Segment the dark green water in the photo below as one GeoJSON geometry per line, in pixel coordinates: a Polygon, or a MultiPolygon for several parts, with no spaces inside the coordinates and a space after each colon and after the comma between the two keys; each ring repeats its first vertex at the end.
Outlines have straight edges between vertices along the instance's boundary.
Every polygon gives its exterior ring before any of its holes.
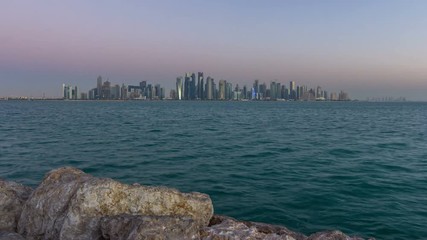
{"type": "Polygon", "coordinates": [[[284,225],[293,230],[307,234],[326,229],[340,229],[347,233],[386,239],[427,239],[427,103],[300,102],[89,102],[43,101],[25,102],[3,101],[0,105],[0,177],[33,186],[37,185],[47,171],[65,165],[78,167],[96,176],[109,177],[128,183],[136,182],[148,185],[164,185],[182,190],[208,193],[214,202],[215,212],[243,219],[284,225]]]}

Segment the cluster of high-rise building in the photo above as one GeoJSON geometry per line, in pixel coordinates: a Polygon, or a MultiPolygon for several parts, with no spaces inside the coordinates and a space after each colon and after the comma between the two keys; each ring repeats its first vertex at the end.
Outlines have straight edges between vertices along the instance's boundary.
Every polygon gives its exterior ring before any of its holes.
{"type": "Polygon", "coordinates": [[[309,88],[305,85],[300,86],[296,85],[295,81],[290,81],[289,87],[279,82],[272,81],[269,86],[265,83],[259,83],[259,80],[255,80],[252,86],[248,88],[245,84],[241,89],[237,83],[234,87],[232,83],[225,80],[219,80],[218,87],[213,78],[207,77],[204,83],[204,72],[198,72],[197,77],[195,73],[186,73],[184,77],[181,76],[176,78],[176,89],[170,91],[170,99],[183,100],[295,100],[309,101],[320,100],[343,101],[349,100],[348,94],[342,91],[339,93],[331,93],[329,94],[319,86],[315,89],[309,88]]]}
{"type": "Polygon", "coordinates": [[[128,85],[122,84],[121,86],[117,84],[112,85],[110,81],[104,81],[100,75],[97,79],[97,83],[96,87],[89,90],[88,94],[84,93],[81,93],[81,98],[79,99],[86,100],[130,100],[134,99],[147,100],[163,100],[165,97],[165,92],[164,88],[159,85],[161,84],[149,84],[145,81],[141,81],[138,85],[128,85]]]}
{"type": "MultiPolygon", "coordinates": [[[[277,81],[273,81],[268,85],[257,80],[249,88],[245,85],[241,88],[237,83],[234,87],[231,82],[223,79],[218,81],[216,85],[215,79],[208,76],[205,80],[203,72],[193,73],[188,72],[183,76],[176,77],[175,88],[171,90],[168,99],[173,100],[233,100],[237,101],[242,100],[269,100],[273,101],[277,100],[300,101],[322,101],[326,100],[335,101],[346,101],[350,99],[347,93],[342,91],[338,93],[329,93],[318,86],[315,88],[309,88],[305,85],[297,85],[295,81],[290,81],[288,86],[277,81]]],[[[73,100],[79,99],[86,100],[161,100],[165,99],[165,89],[158,84],[149,84],[145,81],[141,81],[138,85],[113,85],[108,80],[104,81],[100,75],[97,79],[97,85],[87,93],[81,93],[80,97],[77,96],[77,87],[73,87],[63,84],[63,98],[73,100]]]]}
{"type": "Polygon", "coordinates": [[[69,85],[63,84],[62,87],[62,93],[63,99],[72,100],[77,100],[78,98],[78,91],[77,86],[73,86],[75,87],[69,85]]]}

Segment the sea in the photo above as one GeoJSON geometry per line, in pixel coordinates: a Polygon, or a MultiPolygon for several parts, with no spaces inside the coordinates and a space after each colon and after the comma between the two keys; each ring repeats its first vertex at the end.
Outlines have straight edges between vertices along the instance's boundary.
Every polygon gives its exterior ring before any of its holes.
{"type": "Polygon", "coordinates": [[[362,102],[284,102],[158,101],[0,101],[0,178],[36,187],[48,171],[65,166],[77,167],[94,176],[112,178],[121,182],[172,187],[184,192],[202,192],[210,195],[216,214],[227,215],[238,219],[282,225],[306,235],[323,230],[339,229],[347,234],[380,239],[427,239],[427,103],[417,102],[384,103],[362,102]]]}

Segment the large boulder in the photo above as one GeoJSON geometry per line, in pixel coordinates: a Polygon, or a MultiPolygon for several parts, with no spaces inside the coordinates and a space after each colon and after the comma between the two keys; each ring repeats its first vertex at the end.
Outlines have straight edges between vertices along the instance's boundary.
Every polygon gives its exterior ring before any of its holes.
{"type": "Polygon", "coordinates": [[[260,223],[244,221],[239,221],[230,217],[215,215],[211,220],[209,226],[202,229],[201,232],[201,239],[206,240],[238,240],[242,239],[253,240],[259,240],[263,239],[272,240],[303,240],[307,238],[304,235],[296,232],[291,231],[285,227],[260,223]]]}
{"type": "Polygon", "coordinates": [[[62,168],[49,172],[40,185],[32,194],[25,205],[18,226],[18,232],[28,239],[97,239],[101,237],[100,222],[101,217],[121,215],[121,214],[138,215],[169,216],[182,217],[189,217],[200,227],[206,226],[213,213],[212,203],[208,195],[199,193],[182,193],[174,189],[159,187],[150,187],[135,185],[128,185],[109,179],[96,178],[74,168],[62,168]]]}
{"type": "Polygon", "coordinates": [[[123,215],[108,217],[103,217],[101,220],[101,231],[104,239],[115,240],[133,240],[154,239],[158,240],[175,239],[200,239],[199,227],[193,219],[186,217],[162,216],[145,216],[123,215]]]}
{"type": "Polygon", "coordinates": [[[28,198],[32,191],[33,190],[29,187],[24,186],[15,182],[4,181],[0,179],[0,231],[9,231],[13,232],[16,231],[18,221],[20,217],[24,203],[28,198]]]}
{"type": "Polygon", "coordinates": [[[71,168],[61,168],[47,173],[43,181],[39,186],[31,195],[24,206],[18,225],[18,232],[29,239],[59,239],[59,234],[67,214],[71,199],[73,198],[82,183],[92,178],[92,177],[77,169],[71,168]]]}

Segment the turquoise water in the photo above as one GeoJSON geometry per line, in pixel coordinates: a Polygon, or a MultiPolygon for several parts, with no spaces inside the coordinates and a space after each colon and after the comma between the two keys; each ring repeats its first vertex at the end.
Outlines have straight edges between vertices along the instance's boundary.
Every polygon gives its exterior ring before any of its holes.
{"type": "Polygon", "coordinates": [[[208,193],[213,200],[216,213],[247,220],[281,224],[293,230],[307,234],[326,229],[340,229],[347,233],[386,239],[426,239],[427,233],[427,103],[305,102],[97,102],[41,101],[26,102],[4,101],[0,103],[0,177],[33,186],[37,185],[47,171],[65,165],[77,167],[96,176],[109,177],[128,183],[136,182],[148,185],[164,185],[182,190],[208,193]]]}

